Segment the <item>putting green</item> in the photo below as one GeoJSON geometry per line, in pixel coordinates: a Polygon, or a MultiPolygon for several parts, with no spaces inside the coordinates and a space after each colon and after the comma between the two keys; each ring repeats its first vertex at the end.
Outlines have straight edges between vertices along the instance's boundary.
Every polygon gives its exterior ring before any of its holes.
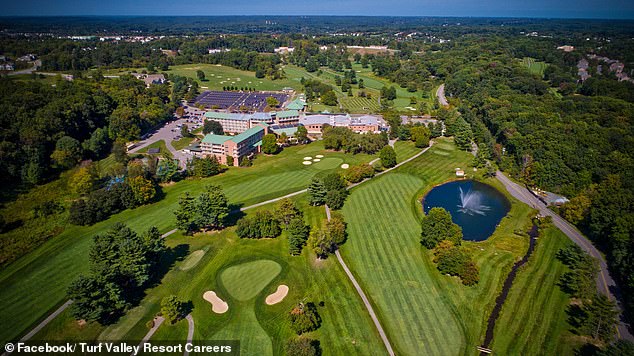
{"type": "Polygon", "coordinates": [[[182,264],[179,267],[180,270],[188,270],[196,266],[200,261],[206,252],[202,250],[196,250],[186,257],[182,264]]]}
{"type": "Polygon", "coordinates": [[[221,272],[220,279],[226,290],[236,299],[240,301],[244,301],[252,299],[259,293],[280,273],[282,268],[277,262],[269,260],[257,260],[230,267],[221,272]]]}
{"type": "Polygon", "coordinates": [[[340,158],[325,158],[318,162],[314,162],[313,167],[319,170],[328,170],[336,168],[340,166],[343,162],[344,161],[340,158]]]}

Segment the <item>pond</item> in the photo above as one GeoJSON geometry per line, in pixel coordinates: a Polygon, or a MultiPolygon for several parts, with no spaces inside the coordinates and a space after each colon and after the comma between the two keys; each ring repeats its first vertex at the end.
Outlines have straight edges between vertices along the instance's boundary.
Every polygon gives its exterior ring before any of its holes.
{"type": "Polygon", "coordinates": [[[422,203],[424,212],[428,213],[431,208],[442,207],[451,214],[453,222],[461,226],[464,240],[477,241],[483,241],[490,237],[503,217],[510,211],[510,203],[503,194],[491,186],[472,180],[462,180],[442,184],[432,189],[424,198],[422,203]]]}

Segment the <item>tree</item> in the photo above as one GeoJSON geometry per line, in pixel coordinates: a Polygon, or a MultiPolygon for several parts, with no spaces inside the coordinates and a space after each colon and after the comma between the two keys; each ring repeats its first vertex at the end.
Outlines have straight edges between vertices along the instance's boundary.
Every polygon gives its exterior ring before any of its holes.
{"type": "Polygon", "coordinates": [[[177,161],[169,157],[164,157],[159,161],[156,172],[156,176],[160,182],[166,183],[167,182],[174,181],[178,180],[179,176],[179,167],[177,161]]]}
{"type": "Polygon", "coordinates": [[[200,70],[197,70],[196,72],[197,78],[201,81],[205,81],[205,75],[204,71],[200,70]]]}
{"type": "Polygon", "coordinates": [[[90,155],[94,158],[100,158],[104,156],[108,151],[109,146],[111,142],[108,134],[107,129],[101,128],[97,128],[91,135],[89,139],[83,142],[83,150],[90,152],[90,155]]]}
{"type": "Polygon", "coordinates": [[[191,164],[192,168],[192,172],[195,177],[202,178],[210,177],[218,174],[222,172],[222,167],[218,161],[215,155],[211,155],[203,158],[193,157],[191,164]]]}
{"type": "Polygon", "coordinates": [[[319,328],[321,324],[321,319],[318,313],[315,305],[311,301],[306,303],[300,303],[297,305],[290,311],[289,316],[291,327],[298,335],[308,332],[313,331],[319,328]]]}
{"type": "Polygon", "coordinates": [[[383,147],[380,151],[379,155],[381,162],[384,167],[389,168],[393,167],[397,164],[396,159],[396,154],[394,150],[391,146],[388,145],[383,147]]]}
{"type": "Polygon", "coordinates": [[[184,317],[184,303],[178,299],[176,295],[171,295],[162,298],[161,303],[161,314],[165,319],[166,323],[173,324],[184,317]]]}
{"type": "Polygon", "coordinates": [[[583,329],[586,334],[590,335],[594,338],[604,341],[609,341],[613,340],[617,322],[618,311],[616,308],[616,304],[603,294],[597,293],[592,300],[583,304],[583,310],[586,316],[583,322],[583,329]]]}
{"type": "Polygon", "coordinates": [[[266,154],[275,154],[278,152],[279,148],[275,134],[270,133],[263,136],[262,143],[262,151],[266,154]]]}
{"type": "Polygon", "coordinates": [[[75,319],[82,319],[90,322],[95,321],[101,324],[107,324],[118,317],[127,306],[128,304],[123,297],[121,289],[113,283],[104,281],[101,279],[92,277],[80,276],[70,284],[67,291],[67,295],[73,302],[70,309],[72,314],[75,319]]]}
{"type": "Polygon", "coordinates": [[[134,195],[135,199],[138,205],[143,205],[151,201],[155,197],[156,193],[154,182],[141,176],[137,176],[128,180],[128,183],[134,195]]]}
{"type": "Polygon", "coordinates": [[[303,144],[309,142],[308,136],[308,132],[306,128],[302,125],[301,125],[297,127],[296,136],[297,139],[300,144],[303,144]]]}
{"type": "Polygon", "coordinates": [[[266,100],[267,106],[270,108],[274,108],[280,105],[279,100],[274,97],[270,96],[272,97],[267,97],[266,100]]]}
{"type": "Polygon", "coordinates": [[[279,225],[279,221],[275,218],[274,214],[269,211],[258,211],[251,217],[246,217],[239,220],[236,229],[236,234],[241,238],[250,238],[254,239],[267,238],[276,238],[282,233],[279,225]]]}
{"type": "Polygon", "coordinates": [[[180,106],[176,108],[175,114],[180,118],[182,118],[184,116],[185,112],[185,110],[183,106],[180,106]]]}
{"type": "Polygon", "coordinates": [[[297,255],[301,254],[302,249],[304,245],[305,245],[310,233],[310,226],[306,225],[301,217],[296,217],[291,219],[287,227],[288,239],[289,247],[289,251],[291,255],[297,255]]]}
{"type": "Polygon", "coordinates": [[[107,232],[93,236],[93,244],[88,255],[90,276],[81,276],[72,283],[68,290],[67,295],[74,301],[71,311],[76,318],[99,322],[105,324],[116,320],[131,303],[155,272],[160,258],[165,249],[157,229],[153,227],[142,237],[121,223],[116,223],[107,232]]]}
{"type": "Polygon", "coordinates": [[[229,214],[228,200],[219,186],[212,185],[208,185],[205,192],[201,193],[198,198],[196,204],[196,216],[195,220],[196,228],[199,229],[221,228],[225,226],[226,219],[229,214]]]}
{"type": "Polygon", "coordinates": [[[287,356],[318,356],[322,355],[319,341],[304,337],[298,337],[300,338],[292,339],[288,340],[285,346],[284,351],[287,356]]]}
{"type": "Polygon", "coordinates": [[[421,244],[427,248],[432,250],[441,240],[448,240],[452,242],[456,245],[460,245],[462,240],[462,231],[460,226],[452,222],[450,213],[442,208],[437,207],[432,209],[422,218],[422,223],[421,244]]]}
{"type": "Polygon", "coordinates": [[[187,235],[191,234],[192,232],[196,230],[196,225],[195,221],[196,215],[196,206],[194,198],[188,193],[190,192],[185,192],[179,199],[179,208],[175,211],[176,221],[176,227],[187,235]]]}
{"type": "Polygon", "coordinates": [[[317,177],[313,177],[311,182],[307,189],[309,196],[309,201],[310,205],[321,205],[325,204],[326,200],[327,191],[321,179],[317,177]]]}
{"type": "Polygon", "coordinates": [[[298,209],[293,201],[287,198],[281,200],[277,207],[275,211],[275,216],[277,220],[281,223],[287,228],[292,220],[296,218],[300,218],[303,216],[302,212],[298,209]]]}
{"type": "Polygon", "coordinates": [[[321,97],[322,103],[325,105],[332,106],[336,106],[338,103],[336,94],[331,90],[329,90],[322,94],[321,97]]]}
{"type": "Polygon", "coordinates": [[[184,137],[190,137],[191,135],[188,125],[184,124],[182,124],[180,131],[181,136],[184,137]]]}
{"type": "Polygon", "coordinates": [[[561,207],[561,213],[564,218],[573,224],[578,224],[586,218],[589,212],[592,203],[589,197],[583,194],[574,197],[568,202],[561,207]]]}
{"type": "Polygon", "coordinates": [[[327,192],[326,197],[325,203],[329,208],[337,210],[342,208],[345,202],[345,200],[348,194],[346,189],[341,190],[331,190],[327,192]]]}
{"type": "Polygon", "coordinates": [[[213,120],[205,120],[205,122],[203,125],[203,134],[208,135],[206,134],[223,135],[225,134],[221,124],[217,121],[213,120]]]}
{"type": "Polygon", "coordinates": [[[80,195],[86,195],[92,191],[95,184],[96,178],[92,171],[87,167],[81,167],[70,177],[69,184],[73,192],[80,195]]]}
{"type": "Polygon", "coordinates": [[[410,132],[411,136],[411,140],[415,142],[415,146],[419,148],[428,147],[430,142],[431,132],[425,125],[421,125],[419,126],[415,126],[411,128],[410,132]]]}
{"type": "Polygon", "coordinates": [[[75,139],[68,136],[64,136],[58,140],[56,144],[55,149],[51,155],[51,157],[55,163],[56,166],[62,168],[68,168],[72,167],[78,163],[81,158],[82,154],[82,149],[80,143],[75,139]]]}
{"type": "Polygon", "coordinates": [[[331,219],[326,222],[326,230],[330,236],[331,240],[336,246],[340,246],[346,241],[347,235],[346,229],[348,224],[344,220],[343,215],[334,211],[331,215],[331,219]]]}
{"type": "Polygon", "coordinates": [[[455,127],[454,132],[454,137],[455,143],[457,147],[464,150],[471,150],[471,144],[473,137],[473,133],[470,126],[462,117],[458,117],[455,127]]]}

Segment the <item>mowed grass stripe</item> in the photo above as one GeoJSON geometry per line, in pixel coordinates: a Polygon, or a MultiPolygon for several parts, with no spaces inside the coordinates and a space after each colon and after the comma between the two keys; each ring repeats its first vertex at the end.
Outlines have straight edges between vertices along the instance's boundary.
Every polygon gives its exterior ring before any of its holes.
{"type": "Polygon", "coordinates": [[[408,281],[419,281],[427,279],[425,273],[417,268],[410,268],[402,263],[402,259],[410,259],[409,250],[421,250],[417,236],[410,233],[418,229],[418,223],[410,208],[410,197],[420,189],[423,182],[415,177],[399,174],[389,174],[355,190],[343,210],[349,224],[350,240],[343,248],[344,252],[364,285],[369,286],[368,290],[377,306],[391,339],[396,341],[397,349],[406,354],[415,354],[423,349],[434,354],[455,354],[460,350],[442,341],[446,335],[461,339],[459,329],[446,309],[438,299],[428,296],[434,293],[423,283],[418,286],[408,286],[408,281]],[[372,264],[369,270],[364,269],[368,261],[362,257],[372,250],[376,253],[371,256],[380,256],[381,265],[372,264]],[[376,243],[368,244],[366,239],[375,239],[376,243]],[[366,198],[355,198],[365,194],[366,198]],[[375,291],[380,291],[378,296],[375,291]]]}

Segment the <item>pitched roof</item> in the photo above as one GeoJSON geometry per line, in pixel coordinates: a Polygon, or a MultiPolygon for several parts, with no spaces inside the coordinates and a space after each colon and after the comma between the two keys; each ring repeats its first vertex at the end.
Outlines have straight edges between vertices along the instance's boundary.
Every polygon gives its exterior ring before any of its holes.
{"type": "Polygon", "coordinates": [[[294,100],[287,105],[287,109],[292,110],[302,110],[306,104],[305,103],[305,102],[299,99],[295,99],[297,100],[294,100]]]}

